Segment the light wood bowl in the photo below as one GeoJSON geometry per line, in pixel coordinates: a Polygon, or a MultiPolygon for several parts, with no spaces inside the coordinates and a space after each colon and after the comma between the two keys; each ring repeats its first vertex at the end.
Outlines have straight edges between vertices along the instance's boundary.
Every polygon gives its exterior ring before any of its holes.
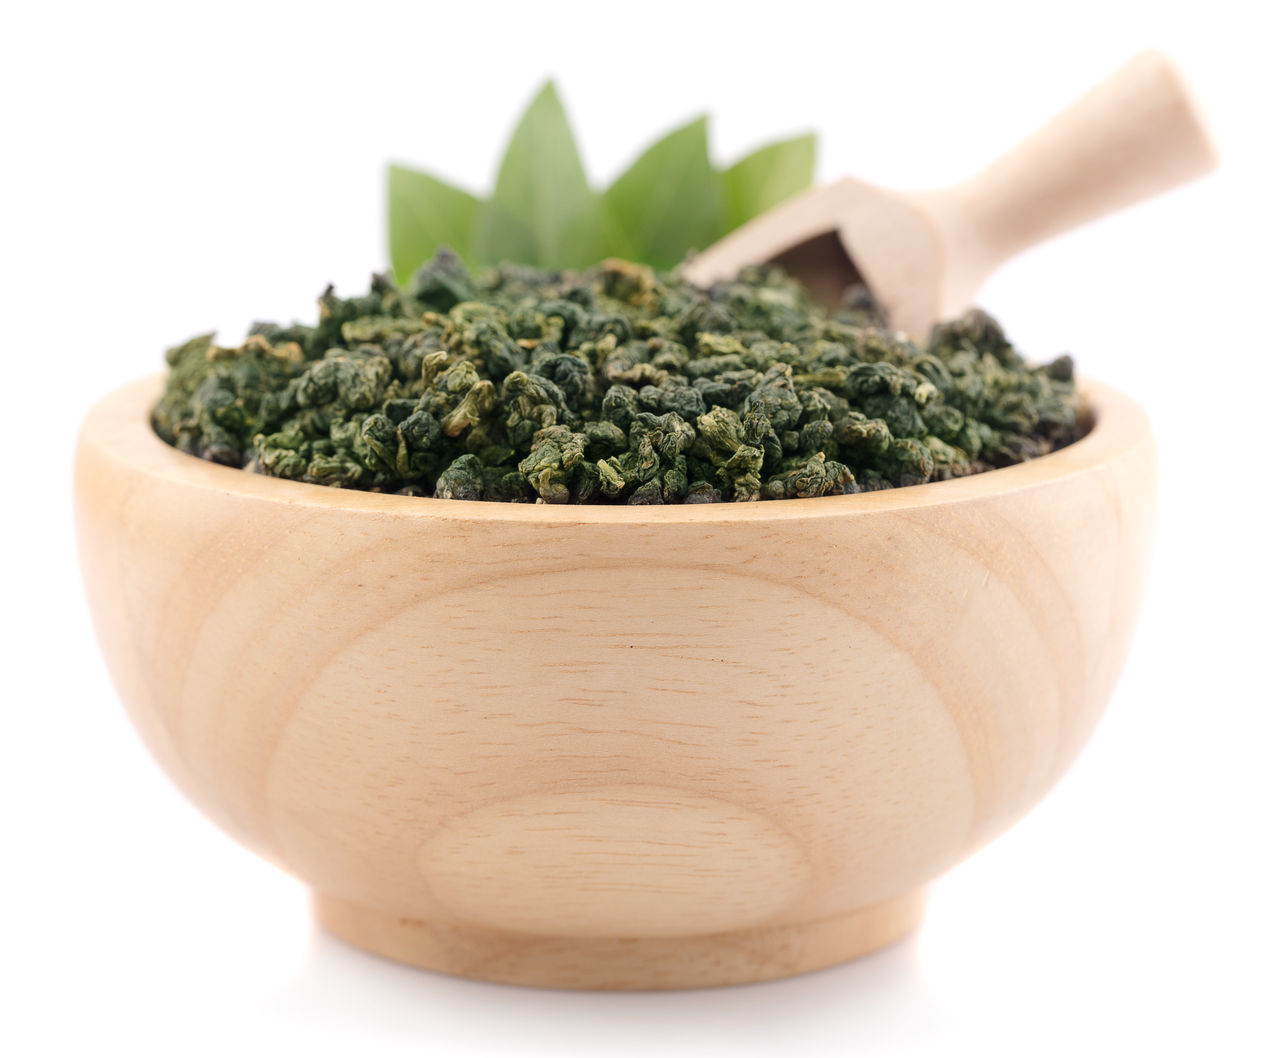
{"type": "Polygon", "coordinates": [[[506,505],[387,496],[281,481],[207,463],[169,448],[151,432],[147,413],[160,383],[150,378],[109,395],[86,418],[76,460],[76,516],[84,581],[108,668],[140,734],[179,787],[228,833],[313,887],[319,921],[352,944],[423,967],[494,981],[583,988],[676,988],[761,980],[823,967],[891,943],[919,923],[927,884],[1019,818],[1062,774],[1093,729],[1123,664],[1140,602],[1152,533],[1156,476],[1151,430],[1141,409],[1113,389],[1087,385],[1093,428],[1080,443],[1030,463],[954,481],[848,497],[672,507],[506,505]]]}

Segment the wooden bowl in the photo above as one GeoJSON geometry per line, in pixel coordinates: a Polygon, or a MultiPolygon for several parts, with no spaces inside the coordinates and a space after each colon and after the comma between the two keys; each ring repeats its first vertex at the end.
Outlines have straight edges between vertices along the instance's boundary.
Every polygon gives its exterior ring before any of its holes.
{"type": "Polygon", "coordinates": [[[91,410],[79,439],[75,510],[86,591],[111,675],[143,739],[180,788],[228,833],[313,887],[319,921],[354,945],[423,967],[494,981],[585,988],[672,988],[756,981],[823,967],[889,944],[919,923],[925,885],[1019,818],[1062,774],[1091,732],[1117,678],[1135,625],[1151,542],[1156,474],[1150,426],[1134,402],[1098,384],[1086,387],[1094,426],[1080,443],[1030,463],[944,483],[846,497],[670,507],[508,505],[410,498],[298,484],[210,464],[172,449],[151,433],[148,411],[160,384],[153,378],[120,389],[91,410]]]}

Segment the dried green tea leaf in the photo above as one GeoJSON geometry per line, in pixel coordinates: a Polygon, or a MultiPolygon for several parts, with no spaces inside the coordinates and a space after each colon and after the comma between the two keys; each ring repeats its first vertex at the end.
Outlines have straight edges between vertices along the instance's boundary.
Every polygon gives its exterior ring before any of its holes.
{"type": "Polygon", "coordinates": [[[605,205],[616,220],[626,242],[609,246],[611,256],[635,258],[662,270],[676,266],[690,252],[705,248],[727,231],[722,184],[709,159],[706,117],[701,117],[665,135],[643,152],[604,194],[605,205]]]}
{"type": "Polygon", "coordinates": [[[949,479],[1029,459],[1071,442],[1079,435],[1077,399],[1069,356],[1037,368],[1024,362],[992,318],[977,310],[938,326],[923,348],[881,329],[874,305],[826,312],[778,268],[752,268],[707,290],[633,263],[614,259],[578,273],[507,265],[473,275],[453,253],[441,252],[415,272],[406,289],[376,276],[368,294],[344,300],[325,290],[316,326],[258,324],[240,347],[221,347],[207,334],[169,350],[167,388],[152,412],[156,433],[179,449],[210,460],[292,480],[417,496],[508,502],[651,504],[812,498],[949,479]]]}
{"type": "Polygon", "coordinates": [[[749,154],[723,172],[722,181],[727,231],[731,231],[809,187],[813,181],[816,151],[816,137],[811,134],[772,143],[749,154]]]}
{"type": "Polygon", "coordinates": [[[398,282],[405,284],[416,269],[443,247],[453,247],[464,260],[470,260],[476,220],[481,204],[475,197],[426,173],[393,165],[388,168],[387,179],[389,237],[392,268],[398,282]]]}

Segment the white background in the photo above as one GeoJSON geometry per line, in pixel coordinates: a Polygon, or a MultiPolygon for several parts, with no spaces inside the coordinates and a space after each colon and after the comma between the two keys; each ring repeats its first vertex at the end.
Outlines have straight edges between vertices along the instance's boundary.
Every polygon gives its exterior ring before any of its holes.
{"type": "Polygon", "coordinates": [[[1278,640],[1275,500],[1280,419],[1276,35],[1263,4],[667,4],[430,4],[25,4],[0,16],[2,286],[3,646],[0,1051],[13,1054],[99,1054],[110,1040],[136,1054],[799,1055],[1278,1054],[1277,975],[1278,640]],[[80,597],[68,503],[72,438],[85,407],[111,387],[158,367],[163,347],[216,325],[231,340],[254,318],[308,317],[326,281],[352,292],[384,263],[382,164],[397,158],[486,189],[513,117],[545,74],[557,76],[596,181],[612,177],[641,143],[702,109],[714,113],[713,151],[726,160],[766,139],[812,127],[821,133],[820,172],[907,187],[949,182],[976,168],[1139,48],[1161,45],[1183,62],[1216,124],[1225,164],[1215,177],[1038,249],[994,278],[982,299],[1032,357],[1072,350],[1083,370],[1136,394],[1155,418],[1164,466],[1160,534],[1147,607],[1125,676],[1093,742],[1070,775],[1024,823],[937,883],[926,925],[912,940],[852,964],[781,983],[695,993],[588,996],[490,986],[414,971],[351,950],[310,926],[302,887],[235,846],[179,797],[136,741],[104,673],[80,597]]]}

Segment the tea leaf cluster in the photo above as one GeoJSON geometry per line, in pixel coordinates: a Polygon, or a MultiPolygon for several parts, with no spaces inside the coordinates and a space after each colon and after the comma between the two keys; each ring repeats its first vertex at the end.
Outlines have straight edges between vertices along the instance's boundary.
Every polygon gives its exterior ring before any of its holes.
{"type": "Polygon", "coordinates": [[[476,500],[638,504],[765,500],[840,494],[947,479],[1034,458],[1077,438],[1077,403],[1070,357],[1032,368],[1017,354],[993,319],[978,310],[936,328],[924,348],[888,332],[865,295],[828,314],[778,268],[754,268],[705,290],[641,265],[615,259],[582,271],[549,271],[509,264],[474,275],[453,253],[441,252],[417,272],[405,289],[377,276],[367,294],[345,300],[326,290],[315,326],[258,324],[240,347],[221,347],[207,334],[168,351],[167,389],[152,413],[155,429],[164,440],[200,457],[295,481],[423,496],[476,500]]]}

